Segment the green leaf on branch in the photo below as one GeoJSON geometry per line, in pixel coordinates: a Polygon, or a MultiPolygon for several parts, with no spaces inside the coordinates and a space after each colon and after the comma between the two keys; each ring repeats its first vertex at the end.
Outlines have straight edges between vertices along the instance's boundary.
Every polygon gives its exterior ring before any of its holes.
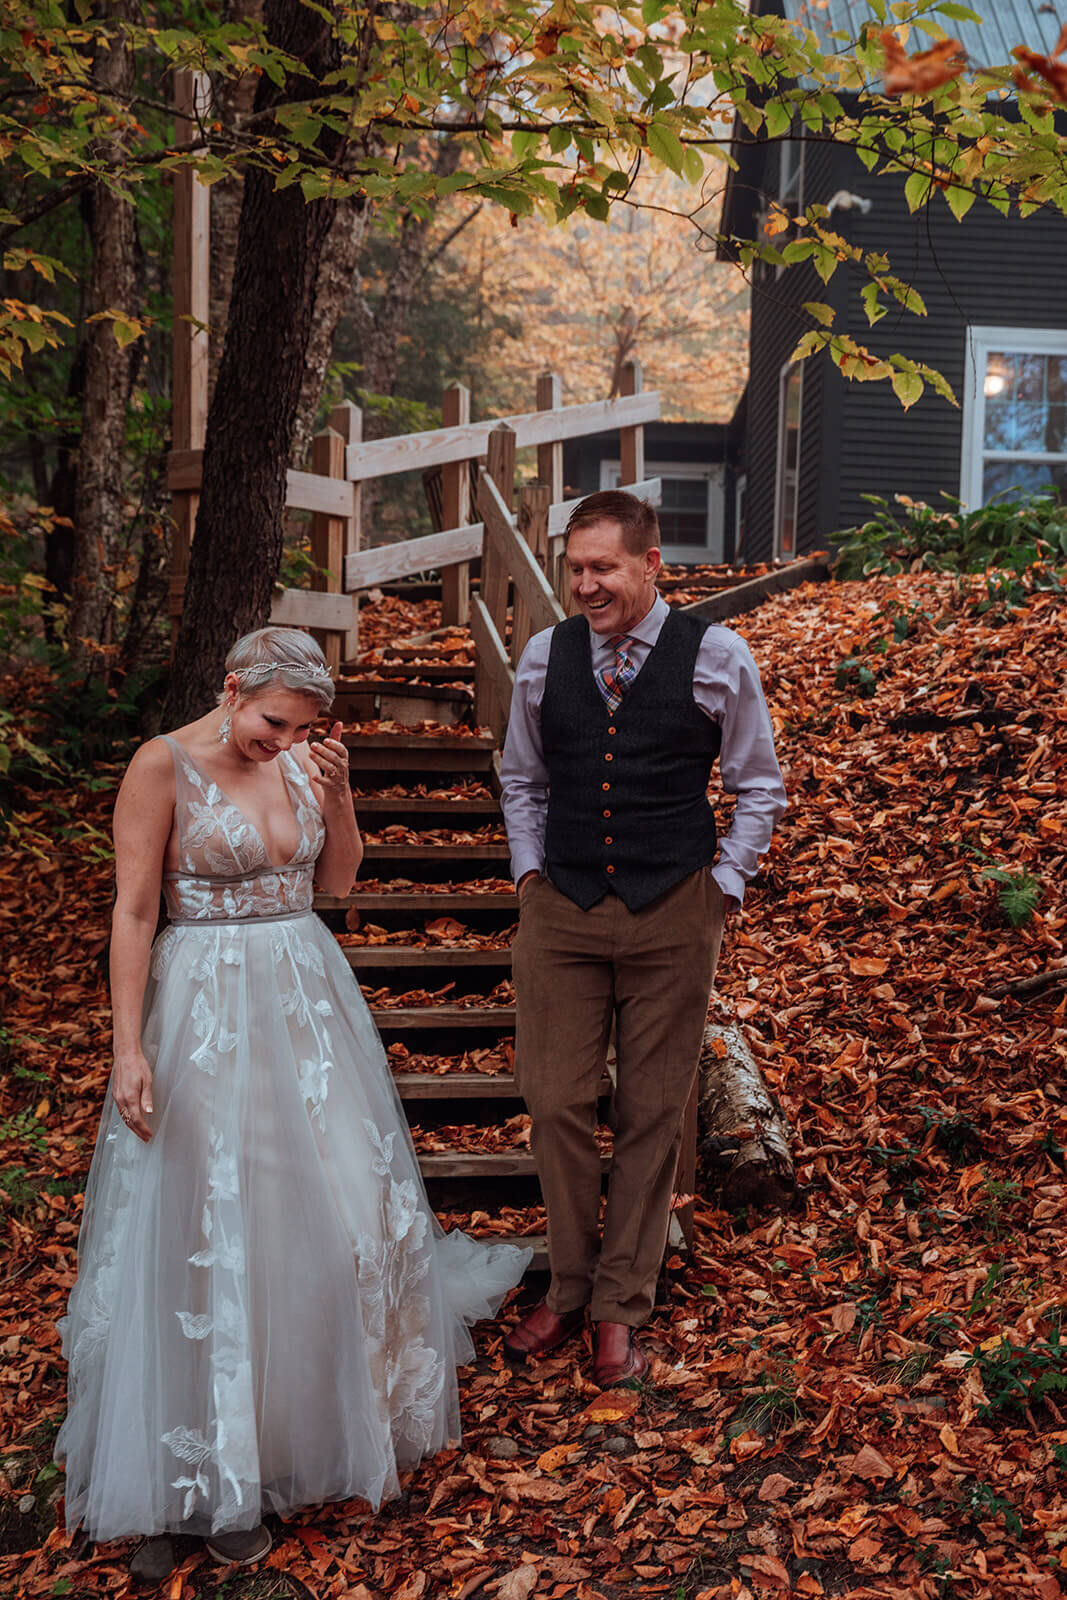
{"type": "Polygon", "coordinates": [[[824,348],[828,341],[828,335],[817,329],[812,329],[804,333],[791,353],[789,359],[789,363],[793,364],[809,357],[824,348]]]}
{"type": "Polygon", "coordinates": [[[903,408],[907,410],[919,399],[924,391],[924,382],[918,372],[913,370],[893,371],[891,380],[894,391],[903,408]]]}
{"type": "Polygon", "coordinates": [[[662,121],[653,121],[648,128],[647,137],[648,147],[651,154],[680,176],[682,175],[684,154],[681,142],[676,132],[662,121]]]}
{"type": "Polygon", "coordinates": [[[977,198],[975,192],[971,189],[963,187],[956,183],[950,183],[943,192],[947,203],[957,221],[962,221],[963,217],[968,213],[977,198]]]}
{"type": "Polygon", "coordinates": [[[876,282],[871,282],[864,286],[861,292],[861,297],[869,325],[873,326],[887,314],[887,309],[879,300],[880,285],[876,282]]]}
{"type": "Polygon", "coordinates": [[[912,173],[905,182],[905,198],[910,212],[914,212],[928,202],[932,187],[932,180],[928,175],[921,173],[912,173]]]}
{"type": "Polygon", "coordinates": [[[767,137],[771,139],[779,138],[788,132],[792,124],[792,106],[784,103],[779,100],[770,100],[765,108],[765,121],[767,137]]]}
{"type": "Polygon", "coordinates": [[[802,308],[827,328],[833,324],[835,313],[831,306],[823,302],[804,302],[802,308]]]}

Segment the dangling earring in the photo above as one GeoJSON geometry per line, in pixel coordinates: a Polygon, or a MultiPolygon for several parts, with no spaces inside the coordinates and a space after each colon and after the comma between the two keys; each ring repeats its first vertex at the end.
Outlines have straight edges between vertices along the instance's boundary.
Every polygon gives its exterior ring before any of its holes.
{"type": "Polygon", "coordinates": [[[231,718],[228,711],[219,727],[217,735],[217,741],[221,744],[228,742],[231,731],[231,718]]]}

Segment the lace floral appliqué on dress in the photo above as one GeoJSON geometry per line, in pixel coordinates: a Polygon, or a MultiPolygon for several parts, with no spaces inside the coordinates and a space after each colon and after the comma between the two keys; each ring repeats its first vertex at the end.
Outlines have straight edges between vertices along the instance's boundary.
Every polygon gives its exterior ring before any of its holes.
{"type": "Polygon", "coordinates": [[[311,909],[314,865],[325,833],[305,770],[288,752],[278,758],[300,837],[291,861],[273,864],[255,827],[173,738],[180,870],[164,882],[171,923],[153,946],[142,1041],[154,1074],[153,1138],[146,1146],[124,1127],[109,1097],[87,1188],[78,1280],[62,1330],[70,1367],[69,1410],[56,1449],[67,1470],[67,1519],[100,1540],[167,1531],[217,1533],[255,1526],[263,1513],[358,1496],[377,1504],[398,1489],[398,1472],[459,1437],[456,1367],[472,1354],[467,1325],[492,1313],[523,1271],[529,1252],[441,1233],[432,1215],[381,1044],[346,959],[311,909]]]}

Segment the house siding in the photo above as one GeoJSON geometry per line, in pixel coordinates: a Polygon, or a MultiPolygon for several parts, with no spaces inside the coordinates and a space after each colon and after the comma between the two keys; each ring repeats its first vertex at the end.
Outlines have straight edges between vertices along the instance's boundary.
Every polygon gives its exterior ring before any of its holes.
{"type": "MultiPolygon", "coordinates": [[[[800,309],[806,300],[843,305],[843,288],[834,277],[825,285],[809,263],[802,263],[776,276],[761,269],[753,288],[745,456],[747,479],[746,523],[743,554],[748,561],[770,560],[773,554],[778,435],[779,383],[781,371],[811,319],[800,309]]],[[[803,366],[798,495],[797,552],[815,548],[823,515],[825,453],[821,420],[826,407],[824,362],[806,362],[803,366]]],[[[803,204],[826,203],[836,186],[835,153],[827,144],[805,146],[803,204]]],[[[768,146],[763,184],[768,194],[776,193],[779,155],[777,146],[768,146]]]]}
{"type": "MultiPolygon", "coordinates": [[[[772,555],[779,372],[799,334],[802,301],[816,298],[836,306],[840,327],[878,356],[904,352],[938,369],[953,387],[959,409],[930,390],[905,414],[887,382],[846,382],[824,353],[804,363],[797,552],[827,547],[835,533],[865,520],[871,510],[862,495],[903,493],[936,504],[943,492],[959,495],[967,326],[987,324],[1039,328],[1067,328],[1063,277],[1067,248],[1067,218],[1049,213],[1004,218],[980,200],[959,224],[941,199],[912,216],[907,210],[900,175],[871,176],[849,152],[822,145],[806,159],[805,205],[826,200],[841,188],[873,201],[869,213],[836,210],[833,226],[854,245],[888,254],[893,272],[919,290],[929,315],[919,319],[896,307],[871,329],[860,298],[865,276],[842,266],[825,287],[806,264],[761,283],[753,295],[747,449],[749,484],[745,553],[752,560],[772,555]]],[[[766,190],[773,195],[777,175],[774,151],[768,151],[766,190]]]]}
{"type": "Polygon", "coordinates": [[[854,182],[874,203],[866,218],[852,213],[851,240],[865,249],[887,249],[894,271],[919,290],[927,308],[925,319],[894,311],[870,329],[860,300],[858,275],[852,273],[848,296],[848,331],[878,355],[904,352],[932,366],[946,377],[959,403],[957,407],[930,391],[905,414],[888,384],[848,385],[834,372],[836,386],[849,389],[842,406],[841,463],[836,528],[850,527],[870,514],[861,494],[905,494],[933,503],[944,493],[959,496],[967,328],[978,324],[1050,329],[1067,327],[1067,304],[1063,288],[1067,238],[1067,217],[1045,213],[1005,218],[980,201],[959,224],[939,196],[926,211],[908,214],[899,178],[855,178],[854,182]]]}

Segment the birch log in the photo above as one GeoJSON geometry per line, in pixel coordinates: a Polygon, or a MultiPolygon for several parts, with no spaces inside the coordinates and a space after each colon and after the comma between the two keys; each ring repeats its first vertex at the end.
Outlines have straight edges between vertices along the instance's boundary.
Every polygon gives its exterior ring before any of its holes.
{"type": "Polygon", "coordinates": [[[795,1176],[789,1145],[790,1128],[787,1119],[765,1085],[757,1063],[737,1022],[708,1022],[699,1067],[699,1128],[700,1150],[705,1170],[726,1209],[750,1205],[779,1208],[790,1203],[795,1192],[795,1176]]]}

